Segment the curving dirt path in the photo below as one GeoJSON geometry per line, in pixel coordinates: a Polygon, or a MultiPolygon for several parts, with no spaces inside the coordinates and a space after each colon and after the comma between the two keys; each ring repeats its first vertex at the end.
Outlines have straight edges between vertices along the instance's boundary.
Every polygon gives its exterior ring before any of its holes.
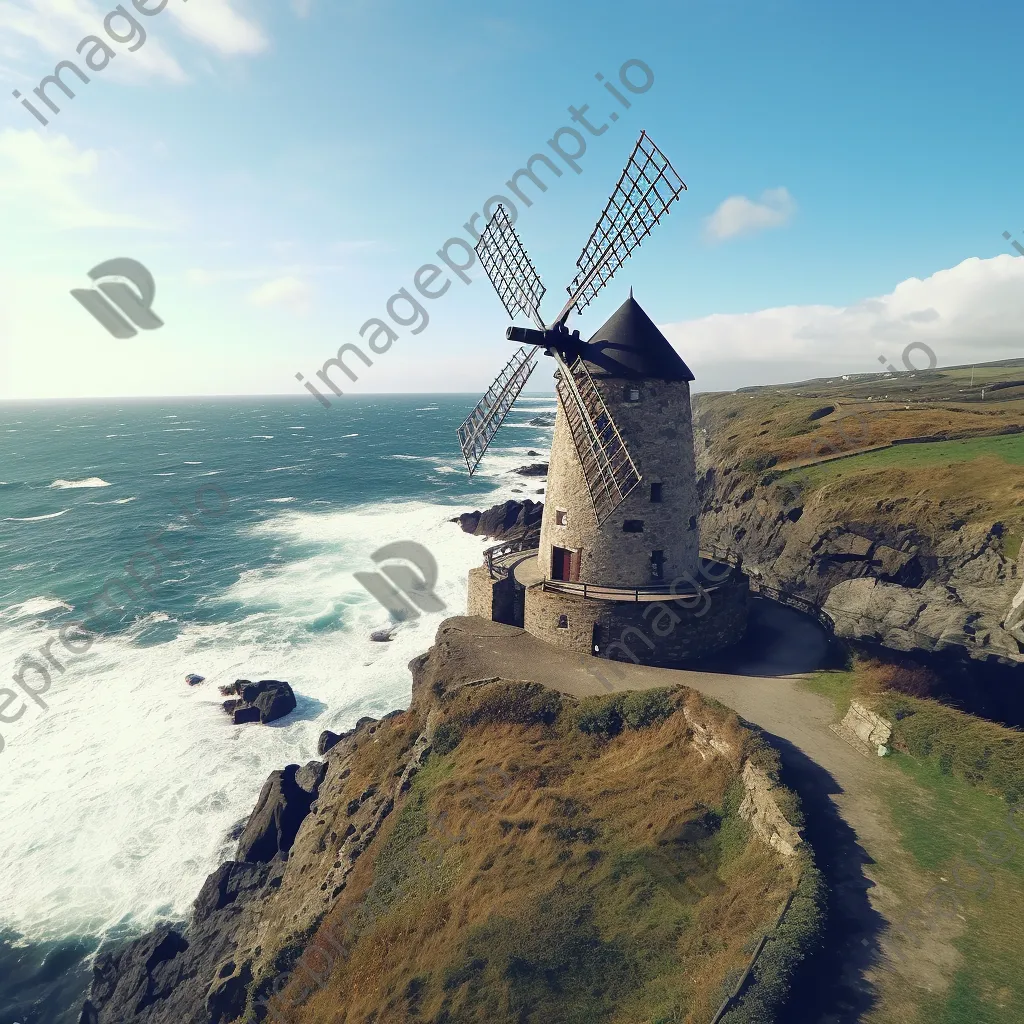
{"type": "MultiPolygon", "coordinates": [[[[871,868],[877,862],[905,862],[906,856],[888,827],[888,815],[877,794],[877,764],[841,740],[829,728],[835,714],[830,702],[799,687],[799,673],[815,670],[827,656],[828,640],[815,622],[791,610],[766,603],[760,606],[754,628],[756,657],[737,655],[726,673],[653,668],[562,653],[517,628],[467,616],[445,621],[437,640],[450,628],[460,636],[446,651],[449,668],[463,680],[494,678],[496,665],[501,667],[501,677],[534,681],[577,697],[685,684],[734,709],[744,719],[762,729],[781,754],[785,783],[801,795],[807,823],[804,831],[830,887],[829,924],[823,948],[804,968],[794,987],[795,998],[779,1019],[796,1024],[851,1024],[866,1020],[880,989],[898,986],[935,990],[945,987],[954,953],[948,937],[936,932],[929,948],[918,949],[896,969],[887,928],[907,910],[888,888],[876,884],[871,868]]],[[[911,888],[925,892],[926,879],[911,879],[911,888]]],[[[889,1020],[888,1014],[871,1015],[871,1021],[889,1020]]]]}

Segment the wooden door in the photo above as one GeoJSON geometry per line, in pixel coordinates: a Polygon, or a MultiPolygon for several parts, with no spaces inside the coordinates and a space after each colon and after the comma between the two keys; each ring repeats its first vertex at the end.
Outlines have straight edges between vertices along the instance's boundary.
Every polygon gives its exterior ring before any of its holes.
{"type": "Polygon", "coordinates": [[[569,573],[567,578],[571,582],[578,582],[580,570],[580,551],[576,550],[569,552],[569,573]]]}

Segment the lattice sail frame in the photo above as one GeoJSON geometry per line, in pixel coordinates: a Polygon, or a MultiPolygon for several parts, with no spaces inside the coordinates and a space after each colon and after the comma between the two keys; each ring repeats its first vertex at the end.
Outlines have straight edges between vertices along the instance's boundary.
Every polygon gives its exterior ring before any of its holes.
{"type": "Polygon", "coordinates": [[[526,384],[536,366],[536,349],[519,348],[501,372],[470,415],[458,429],[460,444],[471,477],[481,461],[491,441],[526,384]]]}
{"type": "Polygon", "coordinates": [[[580,357],[570,367],[560,361],[561,371],[556,388],[564,410],[572,439],[584,471],[584,476],[594,507],[599,526],[603,524],[641,481],[641,476],[593,379],[580,357]]]}
{"type": "Polygon", "coordinates": [[[571,296],[560,319],[573,309],[581,314],[653,228],[667,213],[671,205],[687,188],[667,158],[644,131],[641,135],[608,203],[577,262],[579,273],[567,290],[571,296]]]}
{"type": "Polygon", "coordinates": [[[540,305],[546,289],[503,206],[499,205],[484,230],[475,248],[482,265],[510,317],[515,318],[517,312],[524,313],[543,329],[543,323],[540,318],[540,305]]]}

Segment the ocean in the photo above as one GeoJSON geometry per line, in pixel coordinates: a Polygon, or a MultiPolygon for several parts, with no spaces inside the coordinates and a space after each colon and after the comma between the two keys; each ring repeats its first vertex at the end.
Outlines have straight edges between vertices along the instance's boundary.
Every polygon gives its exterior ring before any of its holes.
{"type": "Polygon", "coordinates": [[[208,873],[233,853],[232,831],[246,818],[271,770],[315,759],[318,736],[408,705],[412,685],[407,662],[428,648],[441,618],[465,611],[466,574],[489,542],[462,533],[451,517],[511,497],[540,499],[541,481],[511,472],[549,448],[551,429],[529,425],[531,417],[555,410],[554,396],[533,394],[520,399],[477,474],[469,479],[455,433],[478,396],[420,395],[348,397],[325,410],[307,398],[138,400],[0,404],[0,663],[6,688],[28,657],[51,676],[48,690],[38,669],[20,672],[40,701],[0,699],[0,1024],[74,1023],[89,979],[88,957],[98,948],[136,936],[161,920],[183,920],[208,873]],[[387,542],[412,539],[426,546],[439,564],[438,595],[447,609],[399,623],[392,643],[373,643],[368,636],[390,620],[352,573],[376,568],[370,555],[387,542]],[[297,694],[298,709],[271,726],[234,726],[220,708],[219,686],[238,678],[288,680],[297,694]],[[74,655],[59,642],[59,630],[110,584],[108,611],[88,620],[100,633],[90,647],[76,630],[64,631],[74,655]],[[185,685],[189,672],[206,676],[200,686],[185,685]]]}

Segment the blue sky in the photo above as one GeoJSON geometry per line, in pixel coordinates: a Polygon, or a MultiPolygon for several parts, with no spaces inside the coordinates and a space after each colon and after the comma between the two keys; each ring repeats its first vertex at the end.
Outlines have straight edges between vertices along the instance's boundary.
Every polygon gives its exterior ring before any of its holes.
{"type": "MultiPolygon", "coordinates": [[[[148,37],[135,51],[107,39],[117,56],[77,92],[43,128],[9,93],[28,95],[90,33],[99,33],[114,3],[95,0],[0,0],[0,75],[7,87],[0,109],[0,398],[184,394],[305,394],[293,375],[312,376],[343,342],[362,343],[358,332],[414,274],[507,180],[569,120],[568,106],[590,104],[594,124],[621,113],[580,159],[519,215],[518,228],[549,289],[546,312],[559,309],[575,261],[641,128],[672,158],[690,190],[585,315],[570,325],[589,335],[620,304],[630,286],[697,374],[697,389],[734,387],[828,373],[873,371],[913,341],[929,343],[941,364],[1021,355],[1024,263],[1001,234],[1005,228],[1024,241],[1019,41],[1024,21],[1020,4],[753,2],[517,5],[376,3],[310,0],[173,0],[150,18],[134,12],[148,37]],[[136,258],[153,271],[161,328],[124,341],[112,338],[68,293],[89,286],[89,268],[114,257],[136,258]],[[598,71],[612,82],[630,58],[647,63],[655,82],[625,110],[594,79],[598,71]]],[[[424,302],[430,324],[417,335],[398,327],[399,339],[344,387],[352,392],[483,391],[510,353],[504,312],[477,267],[471,286],[456,279],[443,297],[424,302]]]]}

